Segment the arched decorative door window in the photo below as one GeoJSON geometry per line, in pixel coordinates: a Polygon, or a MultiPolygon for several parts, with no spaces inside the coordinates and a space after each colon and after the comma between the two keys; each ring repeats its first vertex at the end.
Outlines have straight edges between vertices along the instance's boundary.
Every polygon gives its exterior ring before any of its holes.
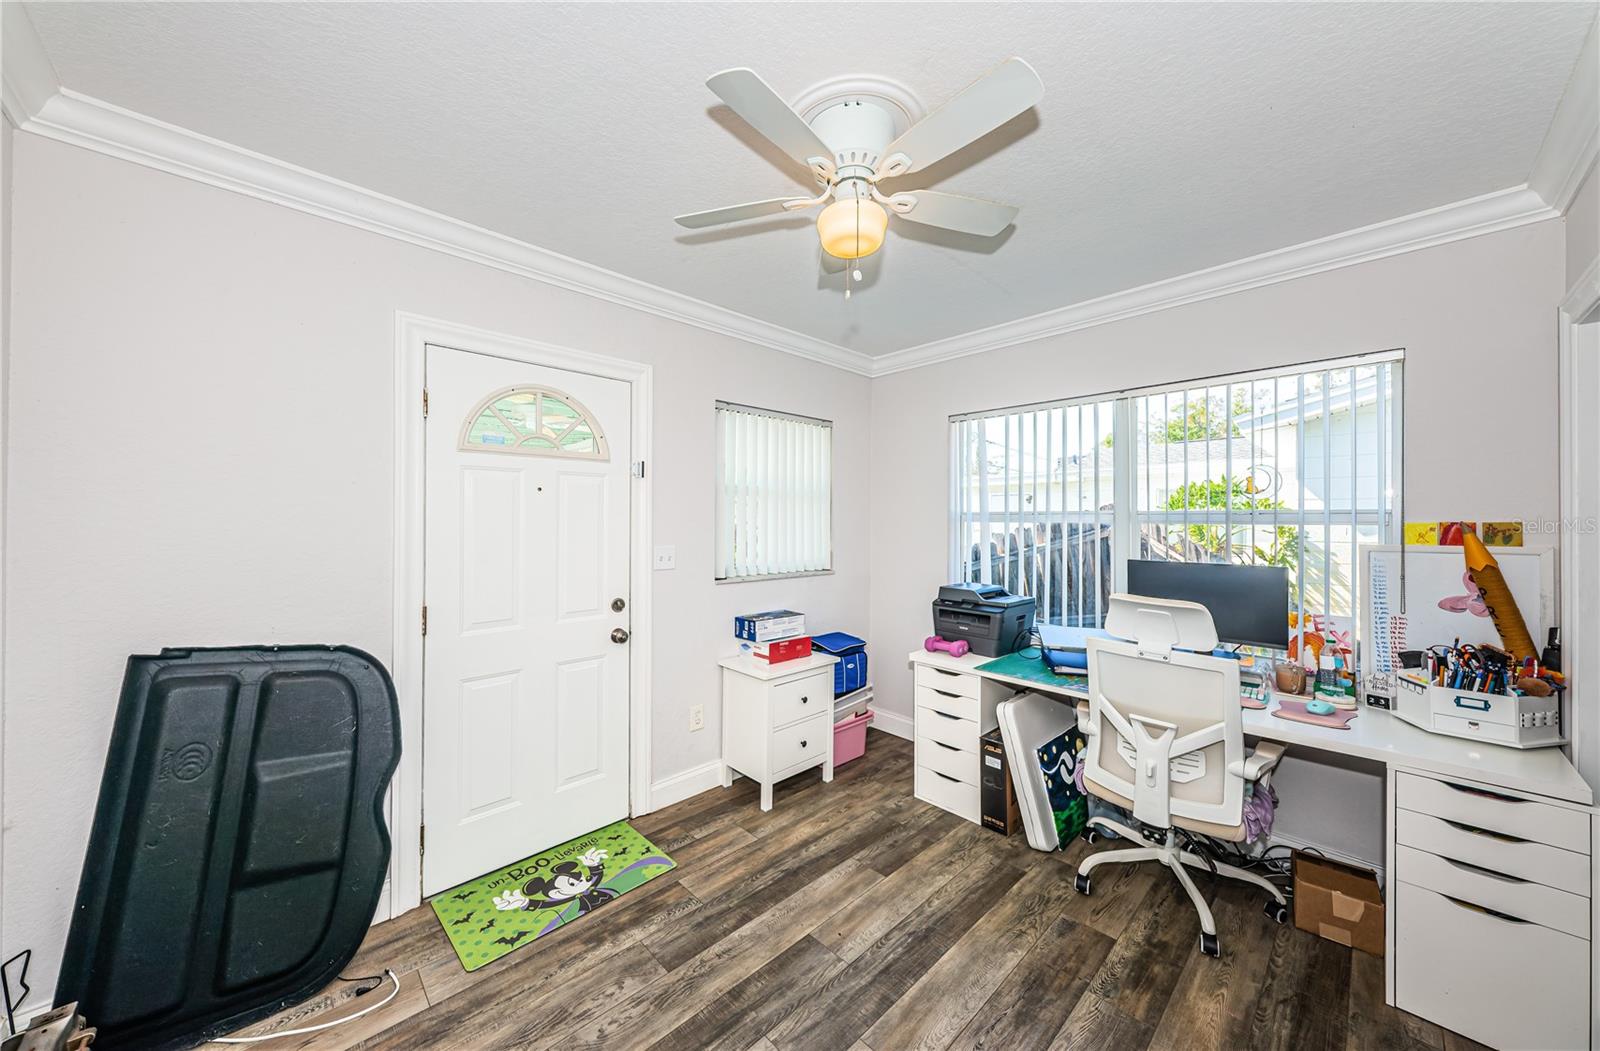
{"type": "Polygon", "coordinates": [[[609,452],[603,432],[590,412],[569,395],[549,388],[518,386],[495,391],[479,403],[467,416],[460,440],[462,450],[601,460],[609,460],[609,452]]]}

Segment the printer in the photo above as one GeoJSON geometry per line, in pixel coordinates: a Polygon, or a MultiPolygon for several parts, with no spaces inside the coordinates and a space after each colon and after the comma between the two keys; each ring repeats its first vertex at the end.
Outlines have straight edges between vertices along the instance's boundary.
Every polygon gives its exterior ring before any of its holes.
{"type": "Polygon", "coordinates": [[[1001,586],[976,583],[953,583],[941,587],[932,605],[934,634],[949,641],[966,640],[974,653],[994,657],[1011,653],[1026,646],[1035,615],[1036,601],[1033,597],[1010,595],[1001,586]]]}

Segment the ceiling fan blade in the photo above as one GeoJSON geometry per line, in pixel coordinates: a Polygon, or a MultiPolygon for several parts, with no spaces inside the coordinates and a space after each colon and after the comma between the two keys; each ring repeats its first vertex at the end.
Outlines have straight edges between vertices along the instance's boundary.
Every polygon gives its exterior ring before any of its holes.
{"type": "Polygon", "coordinates": [[[909,129],[885,149],[878,175],[884,178],[907,174],[927,167],[1007,122],[1039,102],[1043,94],[1043,85],[1033,68],[1021,58],[1012,57],[909,129]]]}
{"type": "Polygon", "coordinates": [[[904,219],[926,225],[984,237],[996,236],[1012,223],[1018,213],[1018,208],[972,197],[922,189],[892,196],[891,212],[904,219]],[[900,202],[909,197],[916,202],[910,207],[902,210],[900,202]]]}
{"type": "Polygon", "coordinates": [[[674,218],[680,226],[695,229],[796,210],[814,203],[808,198],[785,197],[754,202],[681,215],[674,218]]]}
{"type": "Polygon", "coordinates": [[[736,68],[717,73],[707,80],[707,86],[747,123],[800,163],[810,167],[812,158],[821,158],[832,164],[833,153],[810,126],[768,85],[754,72],[747,68],[736,68]]]}

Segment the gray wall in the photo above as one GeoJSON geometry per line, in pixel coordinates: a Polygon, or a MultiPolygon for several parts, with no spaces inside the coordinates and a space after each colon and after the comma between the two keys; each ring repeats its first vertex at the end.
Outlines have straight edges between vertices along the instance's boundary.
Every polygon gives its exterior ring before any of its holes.
{"type": "MultiPolygon", "coordinates": [[[[911,713],[911,680],[904,658],[930,630],[928,605],[948,566],[949,415],[1394,348],[1405,347],[1405,514],[1408,519],[1554,519],[1558,512],[1555,309],[1564,291],[1562,222],[1551,220],[875,379],[872,388],[871,636],[877,704],[893,712],[911,713]],[[1527,406],[1486,422],[1479,412],[1511,379],[1529,394],[1527,406]],[[1517,477],[1519,486],[1461,486],[1453,466],[1486,477],[1517,477]]],[[[1377,863],[1382,859],[1382,779],[1366,771],[1340,769],[1296,756],[1282,769],[1279,831],[1377,863]]]]}
{"type": "Polygon", "coordinates": [[[10,469],[7,481],[4,944],[34,947],[33,985],[51,987],[82,858],[125,658],[171,645],[345,642],[390,659],[393,549],[394,315],[398,309],[579,349],[645,361],[654,365],[654,542],[676,546],[677,569],[654,575],[653,781],[720,757],[718,658],[731,651],[733,613],[793,604],[819,625],[866,631],[868,461],[863,454],[871,395],[865,378],[32,135],[17,135],[15,253],[10,469]],[[713,401],[720,397],[835,421],[835,574],[786,583],[713,584],[713,401]],[[689,732],[688,709],[706,704],[706,728],[689,732]]]}

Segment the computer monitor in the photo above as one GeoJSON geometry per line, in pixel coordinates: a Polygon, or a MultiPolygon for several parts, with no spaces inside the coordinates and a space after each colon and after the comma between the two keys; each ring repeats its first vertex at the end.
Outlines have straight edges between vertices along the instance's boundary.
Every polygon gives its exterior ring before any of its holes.
{"type": "Polygon", "coordinates": [[[1283,649],[1288,645],[1289,582],[1286,568],[1274,566],[1245,566],[1223,563],[1195,563],[1130,559],[1128,563],[1128,592],[1135,595],[1192,601],[1204,606],[1211,612],[1220,642],[1283,649]]]}

